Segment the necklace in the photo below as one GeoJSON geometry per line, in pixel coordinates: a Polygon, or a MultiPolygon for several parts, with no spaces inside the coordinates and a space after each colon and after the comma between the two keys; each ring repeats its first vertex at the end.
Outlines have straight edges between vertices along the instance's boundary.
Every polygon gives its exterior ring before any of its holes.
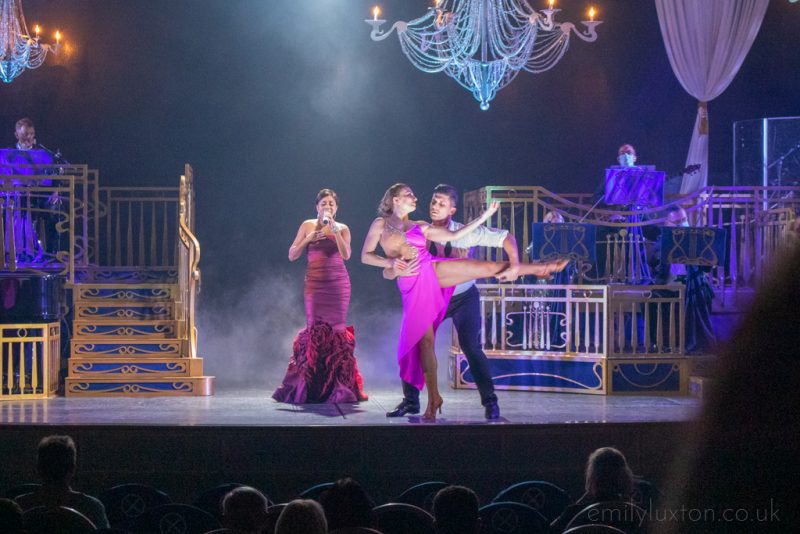
{"type": "Polygon", "coordinates": [[[399,234],[405,235],[405,230],[401,229],[403,228],[398,228],[389,223],[388,219],[384,219],[385,225],[385,226],[389,231],[390,233],[399,234]]]}

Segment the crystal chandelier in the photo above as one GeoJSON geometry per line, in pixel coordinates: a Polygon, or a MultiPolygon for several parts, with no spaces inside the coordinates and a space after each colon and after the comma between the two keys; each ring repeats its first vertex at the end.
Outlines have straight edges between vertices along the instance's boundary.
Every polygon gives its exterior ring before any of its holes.
{"type": "Polygon", "coordinates": [[[48,52],[56,53],[60,47],[61,33],[55,32],[56,45],[52,45],[40,43],[41,28],[37,25],[34,29],[35,33],[33,37],[28,31],[21,5],[21,0],[0,0],[0,51],[0,78],[3,82],[10,83],[26,69],[34,69],[40,66],[44,61],[48,52]]]}
{"type": "Polygon", "coordinates": [[[549,0],[548,7],[539,11],[534,10],[526,0],[437,0],[425,15],[412,21],[398,21],[385,33],[380,26],[387,21],[379,19],[380,9],[376,6],[373,10],[373,18],[365,20],[372,28],[370,36],[373,41],[382,41],[396,31],[403,51],[414,66],[426,73],[443,72],[454,79],[478,100],[482,110],[486,110],[498,91],[510,83],[522,69],[535,74],[544,72],[559,62],[567,50],[573,34],[584,41],[593,42],[597,39],[596,28],[602,22],[594,20],[596,12],[594,8],[588,9],[589,20],[582,22],[586,30],[578,30],[573,23],[554,21],[554,15],[561,10],[554,7],[554,0],[549,0]]]}

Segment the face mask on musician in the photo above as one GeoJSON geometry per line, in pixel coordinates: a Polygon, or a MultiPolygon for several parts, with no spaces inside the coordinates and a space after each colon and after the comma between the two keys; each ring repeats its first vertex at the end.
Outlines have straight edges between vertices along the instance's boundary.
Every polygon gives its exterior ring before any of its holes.
{"type": "Polygon", "coordinates": [[[618,161],[621,166],[627,167],[634,166],[636,159],[634,155],[626,153],[618,155],[618,161]]]}

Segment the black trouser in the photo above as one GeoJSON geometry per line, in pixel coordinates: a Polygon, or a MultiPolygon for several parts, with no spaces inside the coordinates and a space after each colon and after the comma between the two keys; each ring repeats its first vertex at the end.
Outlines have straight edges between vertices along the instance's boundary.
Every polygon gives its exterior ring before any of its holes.
{"type": "MultiPolygon", "coordinates": [[[[480,394],[482,405],[497,401],[486,355],[483,351],[480,342],[481,322],[479,290],[473,285],[470,289],[451,298],[445,318],[452,318],[461,348],[468,362],[470,370],[480,394]]],[[[405,401],[414,404],[419,404],[419,390],[413,385],[404,381],[402,382],[405,401]]]]}

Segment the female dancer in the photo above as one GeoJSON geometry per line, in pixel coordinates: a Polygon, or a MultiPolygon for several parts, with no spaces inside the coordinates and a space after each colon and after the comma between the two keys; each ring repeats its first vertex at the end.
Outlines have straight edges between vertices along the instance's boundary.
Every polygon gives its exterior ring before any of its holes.
{"type": "Polygon", "coordinates": [[[304,221],[299,228],[297,235],[289,250],[289,261],[296,261],[307,247],[308,264],[305,277],[304,296],[307,325],[295,338],[292,357],[282,384],[272,395],[275,400],[288,403],[355,402],[367,400],[354,354],[355,342],[353,327],[345,324],[351,289],[349,277],[344,263],[351,255],[351,235],[347,226],[334,220],[339,206],[336,193],[330,189],[321,189],[316,198],[317,218],[304,221]]]}
{"type": "MultiPolygon", "coordinates": [[[[471,232],[497,211],[498,204],[494,203],[478,218],[457,231],[431,225],[423,221],[410,221],[407,216],[416,209],[416,198],[407,184],[397,183],[387,190],[378,208],[379,217],[373,221],[364,243],[361,258],[363,263],[383,268],[397,267],[412,275],[397,277],[397,284],[402,296],[403,312],[398,350],[398,360],[401,378],[420,389],[425,386],[428,392],[428,406],[422,418],[435,419],[437,409],[441,413],[442,399],[438,391],[436,358],[434,351],[435,332],[442,321],[455,285],[474,279],[495,276],[503,272],[509,264],[466,259],[450,259],[433,257],[426,248],[426,240],[443,243],[456,240],[471,232]],[[379,243],[387,257],[382,257],[374,252],[379,243]]],[[[531,274],[541,276],[562,270],[567,261],[520,265],[519,275],[531,274]]]]}

